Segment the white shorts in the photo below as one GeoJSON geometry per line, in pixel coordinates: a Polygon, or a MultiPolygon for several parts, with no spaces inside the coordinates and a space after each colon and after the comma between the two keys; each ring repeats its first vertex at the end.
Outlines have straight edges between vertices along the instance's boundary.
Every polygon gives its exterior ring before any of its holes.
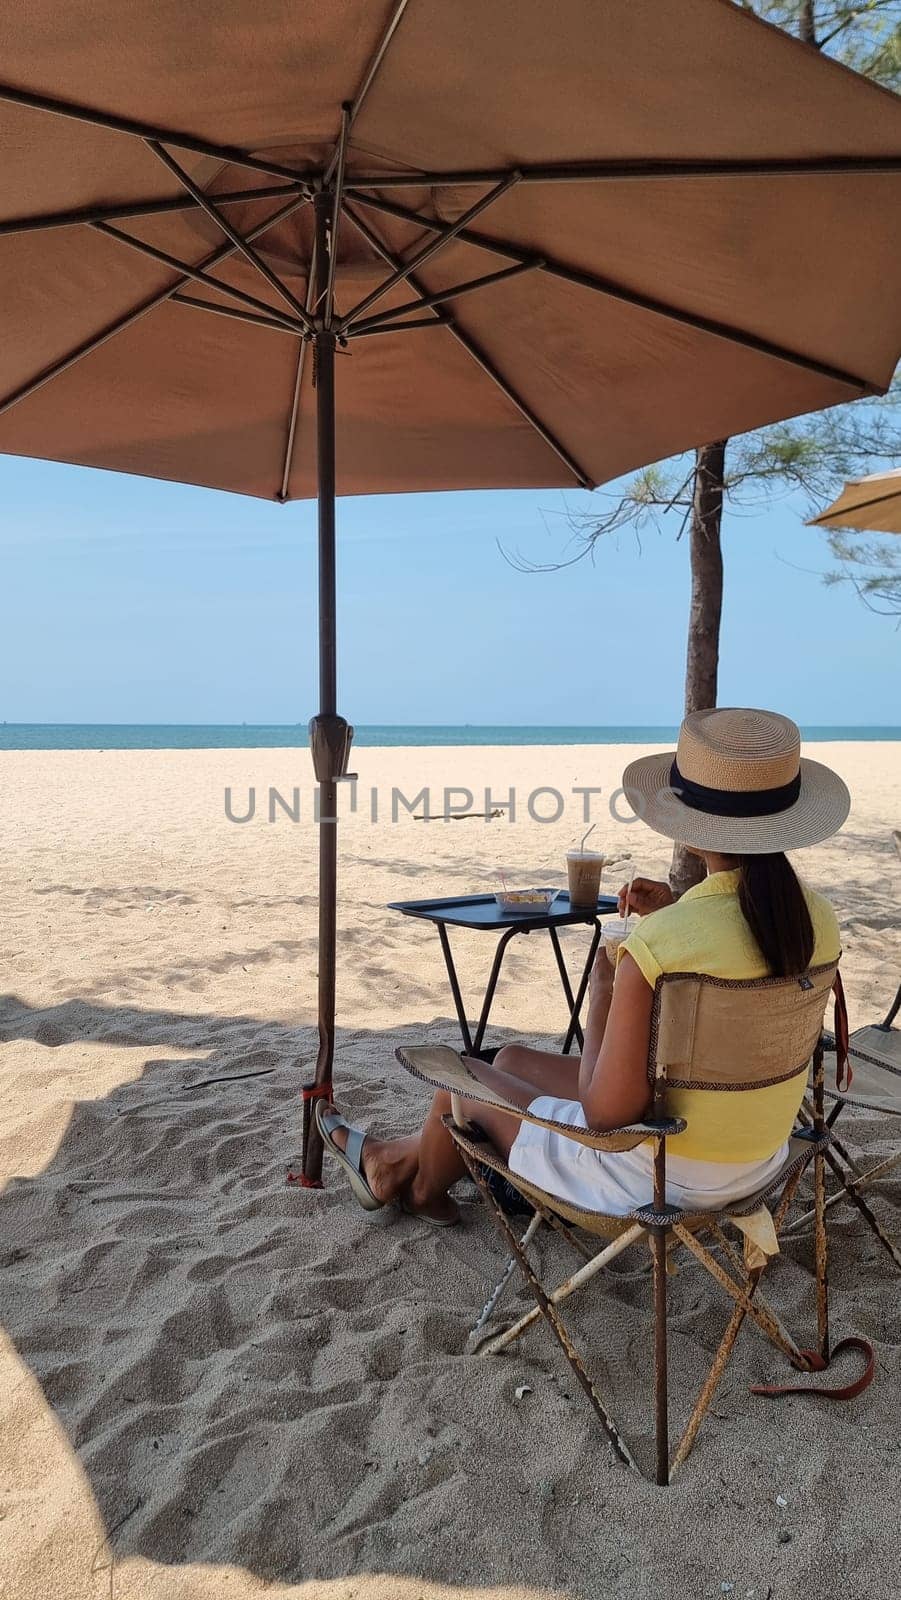
{"type": "MultiPolygon", "coordinates": [[[[579,1207],[615,1215],[627,1215],[637,1207],[653,1202],[653,1148],[649,1142],[625,1152],[599,1152],[548,1128],[524,1121],[510,1151],[509,1169],[543,1189],[579,1207]]],[[[719,1163],[696,1161],[667,1153],[667,1202],[688,1209],[716,1209],[750,1194],[775,1177],[785,1160],[787,1147],[784,1143],[772,1157],[753,1163],[719,1163]]],[[[585,1129],[587,1124],[581,1103],[543,1094],[530,1103],[529,1110],[535,1115],[585,1129]]]]}

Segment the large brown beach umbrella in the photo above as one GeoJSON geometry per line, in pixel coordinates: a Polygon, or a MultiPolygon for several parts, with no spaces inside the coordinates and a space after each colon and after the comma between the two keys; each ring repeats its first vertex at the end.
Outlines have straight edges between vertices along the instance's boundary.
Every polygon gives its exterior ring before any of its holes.
{"type": "Polygon", "coordinates": [[[834,502],[807,525],[829,528],[901,534],[901,468],[849,481],[834,502]]]}
{"type": "MultiPolygon", "coordinates": [[[[314,765],[321,785],[318,1087],[331,1079],[335,999],[336,781],[346,769],[347,727],[336,712],[335,493],[592,484],[711,439],[886,389],[901,345],[901,102],[754,20],[728,0],[263,0],[32,0],[5,20],[0,115],[1,450],[276,497],[319,496],[320,715],[314,720],[314,765]]],[[[316,1181],[321,1151],[309,1141],[305,1176],[316,1181]]]]}

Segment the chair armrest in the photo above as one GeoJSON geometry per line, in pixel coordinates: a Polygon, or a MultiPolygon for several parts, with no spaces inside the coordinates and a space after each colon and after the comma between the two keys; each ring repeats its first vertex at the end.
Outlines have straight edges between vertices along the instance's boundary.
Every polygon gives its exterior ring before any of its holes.
{"type": "Polygon", "coordinates": [[[685,1130],[686,1122],[677,1118],[637,1122],[601,1132],[538,1116],[513,1103],[500,1093],[481,1082],[470,1070],[463,1059],[449,1046],[439,1045],[397,1049],[395,1053],[398,1061],[417,1078],[456,1097],[485,1104],[509,1113],[523,1121],[544,1127],[591,1148],[604,1151],[630,1150],[652,1138],[673,1137],[685,1130]]]}
{"type": "Polygon", "coordinates": [[[676,1118],[648,1120],[622,1125],[603,1131],[577,1128],[571,1125],[539,1118],[526,1112],[521,1114],[525,1120],[551,1128],[558,1133],[600,1151],[620,1151],[630,1149],[651,1139],[674,1137],[684,1131],[687,1125],[684,1119],[676,1118]]]}

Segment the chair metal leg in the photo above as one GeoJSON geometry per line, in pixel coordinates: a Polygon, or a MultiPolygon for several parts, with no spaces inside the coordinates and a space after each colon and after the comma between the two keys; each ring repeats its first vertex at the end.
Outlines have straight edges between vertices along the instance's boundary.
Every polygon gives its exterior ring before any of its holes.
{"type": "MultiPolygon", "coordinates": [[[[837,1155],[857,1176],[862,1176],[864,1170],[859,1162],[833,1132],[830,1143],[833,1153],[837,1155]]],[[[827,1120],[827,1126],[831,1127],[832,1123],[827,1120]]]]}
{"type": "Polygon", "coordinates": [[[546,1223],[564,1238],[572,1250],[586,1262],[594,1259],[594,1252],[580,1240],[574,1229],[573,1229],[552,1211],[539,1208],[546,1223]]]}
{"type": "MultiPolygon", "coordinates": [[[[817,1340],[820,1357],[827,1364],[829,1359],[828,1278],[828,1250],[825,1220],[825,1202],[826,1198],[825,1175],[826,1158],[830,1153],[826,1142],[817,1142],[814,1155],[814,1244],[817,1308],[817,1340]]],[[[827,1133],[824,1106],[824,1090],[825,1078],[823,1042],[821,1037],[814,1052],[812,1094],[814,1132],[821,1137],[827,1133]]]]}
{"type": "MultiPolygon", "coordinates": [[[[653,1282],[655,1345],[655,1409],[656,1483],[661,1486],[669,1483],[667,1316],[667,1244],[672,1232],[671,1223],[665,1220],[668,1210],[666,1195],[666,1140],[661,1138],[654,1142],[653,1183],[653,1209],[657,1220],[649,1227],[653,1260],[653,1282]]],[[[666,1109],[662,1079],[655,1081],[654,1100],[655,1115],[662,1115],[666,1109]]]]}
{"type": "Polygon", "coordinates": [[[818,1148],[814,1157],[814,1242],[817,1304],[817,1338],[819,1354],[826,1363],[829,1359],[828,1278],[827,1242],[825,1219],[825,1159],[823,1149],[818,1148]]]}
{"type": "Polygon", "coordinates": [[[490,1209],[502,1237],[508,1243],[535,1298],[540,1311],[547,1321],[578,1381],[585,1392],[609,1438],[616,1454],[623,1463],[638,1470],[636,1463],[594,1384],[588,1375],[559,1315],[545,1292],[506,1217],[497,1203],[476,1163],[470,1159],[467,1152],[460,1150],[473,1179],[490,1209]]]}
{"type": "MultiPolygon", "coordinates": [[[[495,1308],[516,1268],[516,1258],[511,1256],[508,1260],[503,1274],[487,1300],[477,1320],[470,1331],[469,1340],[474,1340],[485,1326],[494,1312],[495,1308]]],[[[540,1214],[536,1211],[520,1241],[523,1250],[528,1248],[543,1220],[540,1214]]]]}
{"type": "Polygon", "coordinates": [[[845,1198],[858,1209],[871,1230],[897,1266],[901,1270],[901,1253],[898,1248],[888,1236],[872,1210],[859,1191],[861,1186],[858,1182],[848,1182],[831,1150],[827,1149],[823,1155],[840,1179],[843,1185],[842,1193],[835,1198],[845,1198]]]}
{"type": "MultiPolygon", "coordinates": [[[[707,1377],[674,1454],[670,1470],[670,1483],[689,1455],[701,1425],[724,1373],[740,1330],[756,1295],[764,1268],[755,1268],[747,1273],[744,1298],[736,1300],[731,1317],[715,1354],[707,1377]]],[[[802,1177],[800,1170],[785,1185],[773,1218],[777,1235],[781,1233],[782,1223],[802,1177]]],[[[728,1258],[734,1264],[738,1261],[728,1241],[718,1228],[719,1240],[728,1258]]]]}
{"type": "Polygon", "coordinates": [[[674,1231],[686,1246],[711,1275],[757,1324],[761,1330],[789,1359],[796,1367],[809,1371],[810,1363],[772,1310],[754,1301],[748,1291],[749,1276],[744,1283],[736,1282],[708,1250],[680,1223],[675,1223],[674,1231]]]}
{"type": "MultiPolygon", "coordinates": [[[[841,1142],[836,1134],[832,1131],[830,1144],[851,1170],[862,1176],[863,1169],[855,1158],[841,1142]]],[[[837,1100],[825,1120],[824,1126],[830,1131],[834,1129],[834,1125],[845,1106],[845,1101],[837,1100]]],[[[798,1113],[799,1120],[807,1127],[815,1127],[815,1116],[812,1107],[805,1101],[798,1113]]]]}
{"type": "Polygon", "coordinates": [[[652,1230],[655,1338],[655,1425],[656,1447],[656,1483],[661,1486],[668,1485],[670,1477],[668,1429],[668,1367],[667,1344],[667,1228],[660,1225],[652,1230]]]}
{"type": "MultiPolygon", "coordinates": [[[[635,1224],[593,1257],[555,1289],[548,1298],[555,1307],[585,1284],[613,1259],[638,1242],[646,1230],[641,1224],[635,1224]]],[[[495,1354],[515,1341],[529,1327],[537,1321],[540,1313],[537,1307],[523,1315],[512,1325],[482,1347],[479,1353],[483,1355],[495,1354]]]]}
{"type": "MultiPolygon", "coordinates": [[[[701,1425],[728,1363],[739,1332],[746,1316],[746,1309],[744,1305],[737,1303],[716,1352],[708,1374],[675,1452],[670,1470],[670,1483],[689,1455],[701,1425]]],[[[749,1275],[747,1294],[749,1298],[753,1296],[762,1269],[757,1269],[749,1275]]]]}
{"type": "MultiPolygon", "coordinates": [[[[750,1271],[746,1268],[743,1260],[719,1227],[715,1226],[713,1232],[724,1255],[731,1264],[739,1282],[750,1283],[750,1271]]],[[[760,1278],[764,1269],[759,1269],[754,1298],[756,1306],[778,1324],[779,1320],[777,1313],[765,1298],[759,1287],[760,1278]]]]}
{"type": "MultiPolygon", "coordinates": [[[[852,1193],[859,1194],[861,1190],[881,1180],[901,1162],[900,1150],[860,1176],[850,1179],[844,1176],[840,1188],[827,1198],[824,1210],[828,1211],[844,1201],[851,1201],[852,1193]]],[[[812,1207],[785,1230],[782,1238],[790,1238],[813,1219],[815,1213],[812,1207]]]]}

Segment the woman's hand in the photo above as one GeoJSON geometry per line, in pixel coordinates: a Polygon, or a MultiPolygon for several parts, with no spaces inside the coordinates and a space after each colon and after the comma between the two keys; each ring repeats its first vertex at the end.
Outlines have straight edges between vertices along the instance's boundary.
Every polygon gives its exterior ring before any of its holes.
{"type": "Polygon", "coordinates": [[[609,960],[605,946],[601,944],[598,949],[593,965],[589,983],[589,1008],[603,999],[609,1002],[609,996],[612,991],[615,973],[614,964],[609,960]]]}
{"type": "MultiPolygon", "coordinates": [[[[667,882],[640,878],[635,878],[629,891],[629,911],[642,917],[675,902],[675,898],[667,882]]],[[[626,896],[628,886],[624,885],[619,891],[618,900],[619,915],[624,917],[626,896]]]]}

